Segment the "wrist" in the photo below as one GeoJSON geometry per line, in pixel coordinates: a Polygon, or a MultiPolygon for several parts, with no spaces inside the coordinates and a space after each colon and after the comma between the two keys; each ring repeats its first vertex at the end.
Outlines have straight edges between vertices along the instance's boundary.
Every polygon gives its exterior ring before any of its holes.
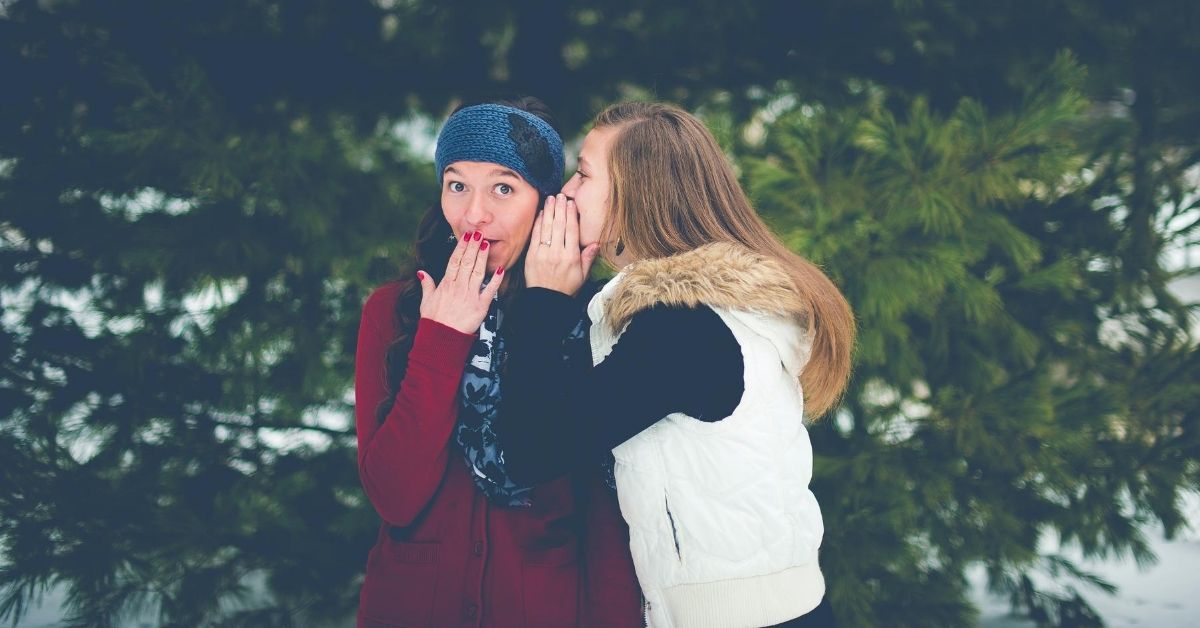
{"type": "Polygon", "coordinates": [[[478,324],[472,325],[467,321],[448,319],[444,319],[436,315],[430,315],[422,314],[422,320],[426,320],[464,335],[474,335],[478,329],[478,324]]]}
{"type": "Polygon", "coordinates": [[[526,288],[536,288],[556,292],[568,296],[573,296],[578,290],[572,290],[566,286],[549,284],[527,284],[526,288]]]}
{"type": "Polygon", "coordinates": [[[529,277],[527,274],[525,284],[525,288],[537,288],[562,292],[564,291],[559,288],[559,282],[552,280],[545,280],[535,277],[529,277]]]}

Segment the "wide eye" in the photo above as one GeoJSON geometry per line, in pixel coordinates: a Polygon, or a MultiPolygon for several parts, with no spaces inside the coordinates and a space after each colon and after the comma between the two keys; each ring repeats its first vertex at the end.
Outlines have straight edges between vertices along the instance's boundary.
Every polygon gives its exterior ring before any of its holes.
{"type": "Polygon", "coordinates": [[[502,196],[506,196],[512,194],[514,190],[513,187],[505,183],[500,183],[495,186],[496,192],[502,196]]]}
{"type": "Polygon", "coordinates": [[[460,192],[465,191],[465,186],[462,182],[456,181],[451,181],[447,183],[448,189],[452,192],[460,192]]]}

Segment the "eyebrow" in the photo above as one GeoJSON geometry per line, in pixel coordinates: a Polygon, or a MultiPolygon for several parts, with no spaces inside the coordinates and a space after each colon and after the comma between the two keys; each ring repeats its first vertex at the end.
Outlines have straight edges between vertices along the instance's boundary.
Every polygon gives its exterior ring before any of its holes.
{"type": "Polygon", "coordinates": [[[590,165],[590,162],[581,154],[580,154],[577,159],[578,164],[583,165],[590,165]]]}
{"type": "MultiPolygon", "coordinates": [[[[519,180],[524,180],[520,175],[510,169],[502,168],[497,168],[488,173],[489,176],[502,176],[515,178],[519,180]]],[[[442,174],[453,174],[463,176],[461,172],[456,169],[452,166],[447,166],[442,174]]]]}
{"type": "Polygon", "coordinates": [[[504,176],[511,177],[523,180],[521,176],[513,171],[508,169],[499,168],[492,170],[489,174],[492,176],[504,176]]]}

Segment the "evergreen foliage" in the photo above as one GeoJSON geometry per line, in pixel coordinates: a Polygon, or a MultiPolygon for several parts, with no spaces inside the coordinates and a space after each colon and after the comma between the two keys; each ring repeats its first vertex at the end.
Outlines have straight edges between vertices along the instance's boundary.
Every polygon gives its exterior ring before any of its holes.
{"type": "MultiPolygon", "coordinates": [[[[967,98],[943,116],[918,97],[897,114],[869,100],[860,107],[830,111],[796,105],[766,126],[765,145],[742,159],[753,196],[791,245],[827,265],[854,304],[861,327],[854,382],[840,413],[816,435],[818,491],[829,526],[823,552],[834,601],[849,625],[969,625],[975,611],[963,602],[963,570],[970,563],[986,563],[994,588],[1007,592],[1036,618],[1086,626],[1094,616],[1072,587],[1060,592],[1038,590],[1030,571],[1075,584],[1108,587],[1063,556],[1038,554],[1038,541],[1052,535],[1092,556],[1129,555],[1142,562],[1150,559],[1142,528],[1156,518],[1172,533],[1181,522],[1172,508],[1182,490],[1196,487],[1196,352],[1181,328],[1161,321],[1152,329],[1133,317],[1107,338],[1106,326],[1123,307],[1120,294],[1147,294],[1149,285],[1115,290],[1122,280],[1119,248],[1123,227],[1110,207],[1095,207],[1093,184],[1080,175],[1085,162],[1070,132],[1084,115],[1079,66],[1064,54],[1011,111],[991,112],[967,98]]],[[[1175,308],[1169,303],[1149,309],[1165,316],[1175,308]]]]}

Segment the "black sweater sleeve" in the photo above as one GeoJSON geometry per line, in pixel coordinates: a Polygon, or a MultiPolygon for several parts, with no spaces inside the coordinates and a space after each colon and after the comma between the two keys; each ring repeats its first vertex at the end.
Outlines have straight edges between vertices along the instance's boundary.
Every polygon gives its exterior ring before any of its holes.
{"type": "Polygon", "coordinates": [[[505,336],[508,354],[502,387],[502,412],[493,426],[504,451],[505,464],[513,479],[524,484],[545,481],[580,466],[597,463],[605,453],[672,412],[683,412],[701,421],[716,421],[731,414],[742,398],[744,365],[740,348],[725,322],[709,307],[688,308],[660,306],[636,313],[606,359],[598,365],[564,365],[562,340],[581,316],[576,301],[556,291],[532,288],[520,295],[509,309],[511,323],[505,336]]]}

